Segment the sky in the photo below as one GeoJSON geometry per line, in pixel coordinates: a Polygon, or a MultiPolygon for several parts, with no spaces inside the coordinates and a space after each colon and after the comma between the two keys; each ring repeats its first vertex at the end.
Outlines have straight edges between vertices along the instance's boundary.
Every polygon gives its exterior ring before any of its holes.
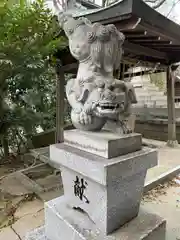
{"type": "Polygon", "coordinates": [[[180,1],[178,0],[167,0],[166,3],[165,3],[157,10],[161,13],[166,16],[169,14],[168,18],[169,17],[172,20],[180,24],[180,1]],[[169,13],[170,11],[170,15],[169,13]]]}

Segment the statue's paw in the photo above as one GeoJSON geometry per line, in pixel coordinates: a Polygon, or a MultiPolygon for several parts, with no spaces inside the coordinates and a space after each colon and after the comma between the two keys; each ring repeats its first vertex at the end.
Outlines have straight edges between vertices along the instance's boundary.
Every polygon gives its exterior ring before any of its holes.
{"type": "Polygon", "coordinates": [[[131,134],[133,131],[130,129],[128,129],[127,132],[129,134],[131,134]]]}
{"type": "Polygon", "coordinates": [[[80,124],[85,125],[91,124],[92,122],[92,116],[85,113],[86,112],[81,112],[79,118],[79,120],[80,124]]]}
{"type": "Polygon", "coordinates": [[[125,134],[131,134],[132,132],[133,131],[129,128],[125,128],[123,132],[125,134]]]}
{"type": "Polygon", "coordinates": [[[133,132],[131,128],[128,127],[126,122],[122,121],[120,121],[121,127],[122,129],[124,134],[131,134],[133,132]]]}
{"type": "Polygon", "coordinates": [[[89,107],[85,109],[84,112],[88,115],[90,115],[92,110],[91,107],[89,107]]]}

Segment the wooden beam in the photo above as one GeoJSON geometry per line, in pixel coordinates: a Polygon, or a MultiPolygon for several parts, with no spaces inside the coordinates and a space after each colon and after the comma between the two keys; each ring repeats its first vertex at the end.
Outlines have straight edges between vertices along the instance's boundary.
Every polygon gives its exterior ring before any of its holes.
{"type": "Polygon", "coordinates": [[[174,74],[173,74],[170,65],[167,69],[167,97],[168,115],[168,143],[167,141],[168,146],[172,146],[173,148],[176,144],[177,146],[176,131],[176,123],[175,106],[175,90],[174,86],[175,82],[174,80],[175,80],[174,74]]]}
{"type": "Polygon", "coordinates": [[[164,60],[168,59],[168,55],[167,57],[166,53],[158,51],[158,50],[151,49],[147,47],[141,46],[138,44],[131,43],[127,41],[126,40],[123,46],[124,50],[128,52],[132,53],[139,56],[140,55],[148,56],[159,59],[164,59],[164,60]]]}
{"type": "Polygon", "coordinates": [[[155,33],[155,35],[159,35],[159,36],[167,38],[173,41],[175,41],[174,40],[179,42],[180,36],[180,32],[178,24],[177,24],[166,17],[162,15],[144,2],[145,1],[139,0],[133,0],[133,14],[142,18],[142,23],[145,28],[145,30],[151,31],[155,33]]]}
{"type": "MultiPolygon", "coordinates": [[[[169,29],[164,30],[157,28],[154,26],[148,24],[144,22],[143,23],[141,26],[145,30],[149,32],[153,35],[157,35],[163,38],[164,39],[168,39],[172,41],[177,44],[180,44],[179,38],[177,37],[172,36],[172,34],[170,34],[169,29]]],[[[178,33],[177,34],[178,36],[178,33]]]]}
{"type": "Polygon", "coordinates": [[[162,48],[160,47],[171,48],[169,49],[174,48],[180,48],[180,45],[170,44],[166,45],[168,44],[164,44],[163,46],[163,44],[160,46],[157,47],[160,48],[158,47],[162,48]]]}
{"type": "Polygon", "coordinates": [[[64,141],[63,129],[64,125],[64,92],[65,78],[64,73],[61,66],[61,61],[59,60],[57,60],[56,69],[55,67],[57,77],[56,88],[56,132],[55,141],[56,143],[60,143],[64,141]]]}
{"type": "Polygon", "coordinates": [[[105,23],[103,20],[103,24],[107,24],[111,23],[115,24],[116,28],[121,31],[129,31],[127,30],[133,31],[138,26],[141,21],[141,19],[135,16],[133,16],[130,14],[131,15],[126,15],[119,17],[118,23],[117,20],[115,23],[113,19],[112,20],[108,19],[105,23]]]}
{"type": "Polygon", "coordinates": [[[160,41],[161,38],[158,36],[145,36],[141,37],[143,36],[139,37],[130,37],[132,36],[128,37],[130,36],[125,37],[129,40],[128,41],[138,42],[141,41],[145,42],[154,41],[160,41]]]}
{"type": "Polygon", "coordinates": [[[179,46],[175,45],[158,45],[160,46],[157,45],[152,47],[156,48],[155,47],[159,49],[168,49],[166,50],[170,49],[169,50],[173,49],[178,50],[180,49],[180,44],[179,46]]]}
{"type": "Polygon", "coordinates": [[[121,31],[123,32],[125,36],[130,37],[134,37],[132,38],[143,36],[141,37],[145,36],[144,37],[147,35],[147,31],[136,31],[138,30],[134,31],[133,30],[131,31],[121,31]]]}
{"type": "Polygon", "coordinates": [[[169,47],[172,43],[172,41],[158,41],[160,40],[156,41],[153,41],[151,40],[147,42],[148,41],[144,42],[143,40],[138,42],[139,44],[143,44],[145,46],[149,46],[164,45],[169,45],[169,47]]]}

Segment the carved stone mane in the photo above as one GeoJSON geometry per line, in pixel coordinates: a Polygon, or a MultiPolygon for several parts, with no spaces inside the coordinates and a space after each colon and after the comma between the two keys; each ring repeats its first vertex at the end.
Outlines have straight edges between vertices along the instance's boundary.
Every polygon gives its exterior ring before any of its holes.
{"type": "Polygon", "coordinates": [[[79,27],[81,28],[82,32],[86,32],[86,39],[83,40],[90,46],[90,50],[89,54],[94,64],[98,68],[106,72],[111,72],[115,69],[118,69],[121,60],[122,54],[122,45],[125,38],[123,34],[117,30],[115,26],[111,24],[104,26],[100,23],[96,23],[92,24],[88,19],[84,18],[80,18],[76,20],[71,17],[72,16],[66,15],[60,15],[59,19],[65,32],[67,37],[70,38],[74,32],[79,27]]]}
{"type": "Polygon", "coordinates": [[[114,25],[110,25],[104,26],[98,23],[96,23],[92,25],[92,31],[88,33],[88,41],[91,45],[90,50],[90,55],[93,62],[98,68],[105,72],[111,72],[115,69],[118,69],[119,67],[120,62],[122,54],[122,45],[124,41],[124,36],[122,33],[118,32],[114,25]]]}

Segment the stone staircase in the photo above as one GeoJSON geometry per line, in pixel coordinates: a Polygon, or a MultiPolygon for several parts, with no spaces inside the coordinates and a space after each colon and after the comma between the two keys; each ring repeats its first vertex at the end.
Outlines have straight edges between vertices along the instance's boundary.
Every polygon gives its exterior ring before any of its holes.
{"type": "Polygon", "coordinates": [[[144,107],[144,106],[149,107],[167,107],[167,97],[164,93],[164,92],[159,90],[159,89],[155,84],[151,83],[151,75],[147,74],[146,75],[140,76],[136,76],[131,79],[131,82],[133,85],[134,86],[137,97],[138,102],[136,106],[135,107],[139,106],[144,107]]]}
{"type": "MultiPolygon", "coordinates": [[[[152,74],[147,74],[140,76],[135,76],[131,78],[131,82],[134,86],[138,102],[137,104],[132,106],[132,112],[137,115],[146,115],[163,118],[167,118],[168,114],[167,107],[167,97],[165,94],[165,88],[164,91],[159,89],[151,80],[152,80],[154,76],[156,79],[164,77],[165,78],[166,77],[165,73],[156,73],[152,74]]],[[[180,118],[180,105],[179,103],[175,103],[176,111],[176,117],[180,118]]]]}

